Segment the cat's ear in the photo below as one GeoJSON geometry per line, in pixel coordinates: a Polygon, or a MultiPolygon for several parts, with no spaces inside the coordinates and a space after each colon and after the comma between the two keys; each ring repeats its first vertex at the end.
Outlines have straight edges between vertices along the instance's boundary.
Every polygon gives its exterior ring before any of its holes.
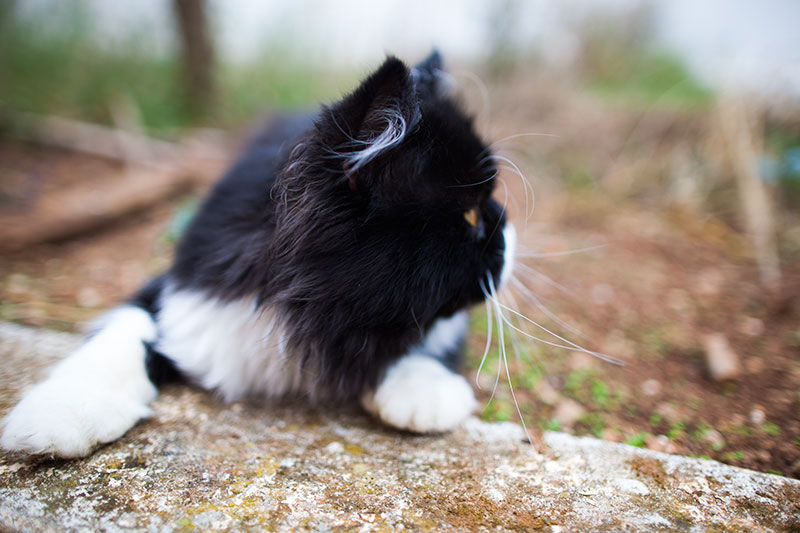
{"type": "Polygon", "coordinates": [[[418,93],[421,98],[440,96],[447,89],[444,75],[444,67],[442,57],[438,50],[434,49],[429,56],[414,67],[411,72],[416,82],[418,93]]]}
{"type": "Polygon", "coordinates": [[[391,56],[352,93],[343,100],[326,111],[320,124],[319,133],[325,137],[324,141],[342,160],[342,168],[353,191],[360,190],[363,180],[362,169],[401,143],[416,126],[420,118],[420,107],[414,78],[406,65],[398,59],[391,56]]]}

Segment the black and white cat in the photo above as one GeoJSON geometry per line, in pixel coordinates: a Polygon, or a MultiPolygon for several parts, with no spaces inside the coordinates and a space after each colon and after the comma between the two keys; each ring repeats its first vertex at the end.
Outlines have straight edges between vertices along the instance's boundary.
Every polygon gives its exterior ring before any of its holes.
{"type": "Polygon", "coordinates": [[[470,384],[456,372],[467,328],[467,308],[483,300],[487,285],[497,285],[509,275],[517,237],[502,208],[491,196],[497,171],[488,147],[476,136],[471,121],[442,88],[441,58],[436,52],[412,69],[391,56],[351,94],[312,117],[282,118],[262,133],[210,194],[181,241],[171,270],[150,282],[130,303],[107,314],[83,346],[54,368],[47,379],[30,390],[8,416],[1,442],[4,449],[69,457],[87,455],[95,445],[119,438],[150,410],[158,385],[179,375],[221,394],[223,398],[301,396],[313,401],[360,401],[364,408],[391,426],[423,433],[451,430],[469,416],[477,405],[470,384]]]}

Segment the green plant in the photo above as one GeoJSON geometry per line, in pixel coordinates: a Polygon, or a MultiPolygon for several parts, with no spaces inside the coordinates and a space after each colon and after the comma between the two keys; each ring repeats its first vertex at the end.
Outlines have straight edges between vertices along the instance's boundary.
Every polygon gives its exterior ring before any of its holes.
{"type": "Polygon", "coordinates": [[[554,419],[551,419],[544,423],[544,429],[550,431],[561,431],[562,429],[562,425],[558,420],[554,419]]]}
{"type": "Polygon", "coordinates": [[[647,438],[649,434],[645,432],[640,432],[624,440],[624,443],[629,445],[641,448],[645,447],[645,443],[647,438]]]}

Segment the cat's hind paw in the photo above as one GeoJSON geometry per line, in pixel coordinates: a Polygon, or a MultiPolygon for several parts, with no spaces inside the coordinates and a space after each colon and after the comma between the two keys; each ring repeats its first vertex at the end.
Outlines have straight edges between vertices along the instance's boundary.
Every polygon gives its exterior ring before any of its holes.
{"type": "Polygon", "coordinates": [[[5,419],[3,432],[0,444],[5,450],[23,452],[31,454],[48,454],[65,458],[87,456],[96,445],[112,441],[120,437],[140,419],[149,415],[151,411],[146,404],[128,394],[108,388],[86,387],[66,378],[52,378],[32,388],[5,419]]]}
{"type": "Polygon", "coordinates": [[[431,433],[447,431],[453,429],[462,423],[475,409],[477,405],[472,388],[463,377],[450,371],[439,362],[429,357],[420,355],[410,355],[401,359],[389,368],[384,378],[375,390],[365,393],[362,398],[362,404],[366,410],[373,414],[389,425],[402,429],[423,433],[431,433]]]}

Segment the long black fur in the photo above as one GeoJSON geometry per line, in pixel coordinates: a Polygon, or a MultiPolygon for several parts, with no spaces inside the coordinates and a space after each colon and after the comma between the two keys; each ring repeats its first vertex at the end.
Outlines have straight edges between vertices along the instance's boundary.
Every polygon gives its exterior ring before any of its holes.
{"type": "MultiPolygon", "coordinates": [[[[316,374],[319,397],[354,398],[375,385],[385,368],[421,341],[434,322],[484,299],[480,284],[489,275],[497,279],[502,268],[504,211],[491,196],[496,172],[485,144],[474,134],[472,122],[438,87],[441,58],[435,54],[412,70],[392,56],[353,93],[314,116],[283,118],[263,132],[212,191],[180,242],[172,269],[139,294],[135,303],[158,316],[158,293],[166,280],[179,288],[200,291],[224,301],[256,295],[261,305],[275,307],[282,319],[292,348],[316,374]],[[402,140],[368,158],[358,159],[358,153],[380,137],[392,120],[407,126],[402,140]],[[465,220],[464,213],[477,207],[480,221],[474,227],[465,220]]],[[[163,355],[153,352],[148,367],[154,382],[173,377],[174,369],[163,355]]],[[[455,368],[461,356],[454,354],[435,354],[455,368]]]]}

